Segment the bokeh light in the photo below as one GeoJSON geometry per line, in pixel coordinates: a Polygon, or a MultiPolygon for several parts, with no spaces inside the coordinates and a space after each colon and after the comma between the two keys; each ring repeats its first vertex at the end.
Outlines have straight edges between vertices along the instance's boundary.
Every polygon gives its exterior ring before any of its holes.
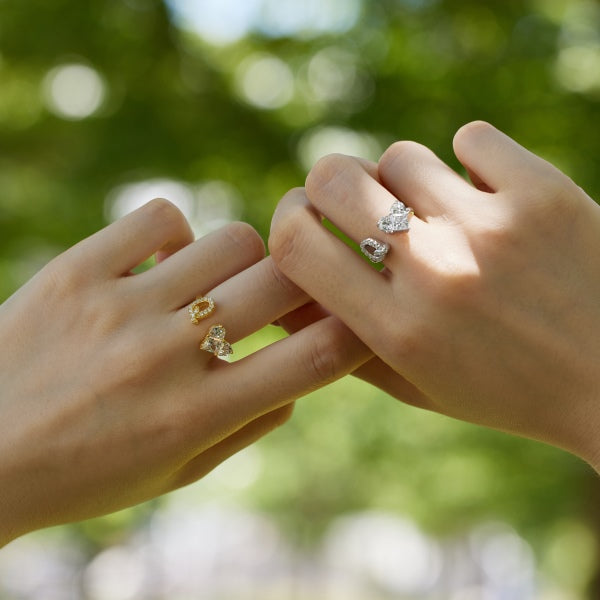
{"type": "Polygon", "coordinates": [[[346,128],[330,126],[316,128],[308,131],[303,135],[298,144],[298,157],[304,169],[308,171],[319,159],[328,154],[337,153],[358,156],[377,161],[381,155],[382,147],[374,136],[365,132],[358,132],[346,128]]]}
{"type": "Polygon", "coordinates": [[[217,2],[210,0],[168,0],[167,4],[174,16],[175,21],[182,27],[192,29],[208,42],[218,45],[232,43],[246,35],[250,30],[256,14],[261,4],[261,0],[221,0],[217,2]]]}
{"type": "Polygon", "coordinates": [[[559,83],[567,90],[577,92],[600,92],[600,44],[592,46],[571,46],[560,50],[556,65],[556,76],[559,83]]]}
{"type": "Polygon", "coordinates": [[[274,109],[282,107],[292,99],[294,92],[294,78],[292,72],[285,62],[274,56],[265,54],[251,55],[240,64],[237,70],[237,86],[242,97],[249,103],[256,107],[263,109],[274,109]]]}
{"type": "Polygon", "coordinates": [[[362,0],[307,0],[300,2],[293,0],[222,0],[216,3],[209,0],[168,0],[168,5],[176,21],[181,27],[193,30],[207,42],[218,45],[226,45],[237,41],[255,30],[270,37],[309,36],[331,33],[342,33],[352,28],[356,23],[362,8],[362,0]]]}
{"type": "Polygon", "coordinates": [[[513,530],[505,524],[499,523],[491,523],[480,527],[471,534],[471,545],[474,557],[481,565],[487,582],[506,588],[507,595],[510,591],[515,594],[528,589],[533,592],[535,577],[535,562],[532,550],[526,542],[513,530]]]}
{"type": "Polygon", "coordinates": [[[133,551],[128,548],[113,546],[98,554],[87,566],[84,573],[84,589],[89,600],[135,600],[143,597],[145,579],[147,571],[144,558],[139,551],[133,551]]]}
{"type": "Polygon", "coordinates": [[[79,120],[91,116],[101,107],[106,95],[106,86],[103,79],[96,70],[86,64],[62,64],[54,68],[48,73],[44,81],[44,94],[47,108],[62,118],[70,120],[79,120]]]}
{"type": "Polygon", "coordinates": [[[354,89],[358,78],[356,57],[348,52],[335,46],[318,51],[311,59],[309,63],[307,77],[311,93],[316,101],[331,101],[345,99],[353,96],[354,89]]]}
{"type": "Polygon", "coordinates": [[[294,0],[263,0],[260,17],[256,25],[259,30],[273,37],[279,37],[299,35],[309,36],[324,33],[344,33],[355,25],[360,14],[362,4],[361,0],[305,0],[301,2],[294,0]]]}
{"type": "Polygon", "coordinates": [[[334,569],[343,569],[348,577],[363,579],[362,584],[371,581],[394,597],[424,594],[432,588],[441,572],[441,555],[435,543],[430,540],[412,523],[396,516],[379,513],[367,513],[343,517],[333,523],[325,539],[325,550],[327,558],[334,569]]]}
{"type": "Polygon", "coordinates": [[[152,179],[119,185],[110,192],[105,200],[105,215],[109,221],[114,221],[142,206],[154,198],[165,198],[178,207],[190,224],[197,238],[221,227],[226,224],[239,218],[242,205],[240,194],[231,184],[219,180],[207,181],[192,184],[170,179],[152,179]]]}
{"type": "MultiPolygon", "coordinates": [[[[0,0],[0,289],[4,299],[58,253],[155,197],[166,197],[181,209],[198,237],[242,217],[267,240],[272,213],[283,193],[304,183],[307,171],[325,154],[338,152],[377,160],[390,142],[412,138],[432,148],[446,162],[464,174],[452,151],[452,135],[466,121],[485,118],[561,167],[594,197],[600,197],[600,138],[595,131],[600,93],[600,4],[592,0],[533,0],[490,4],[444,0],[219,0],[136,0],[42,3],[0,0]]],[[[407,407],[365,383],[348,378],[298,401],[291,422],[227,461],[196,484],[131,510],[23,537],[0,551],[0,599],[9,600],[229,598],[259,600],[501,600],[584,600],[600,596],[600,537],[595,508],[600,497],[598,477],[562,452],[407,407]]],[[[282,328],[271,326],[236,344],[236,360],[286,336],[282,328]]]]}

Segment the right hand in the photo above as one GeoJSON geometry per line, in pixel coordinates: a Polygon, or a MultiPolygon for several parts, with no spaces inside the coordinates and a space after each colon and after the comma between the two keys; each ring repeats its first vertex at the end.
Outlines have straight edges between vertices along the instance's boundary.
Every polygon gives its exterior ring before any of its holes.
{"type": "Polygon", "coordinates": [[[399,142],[388,149],[378,165],[340,154],[322,159],[309,174],[305,189],[294,190],[285,196],[274,215],[269,246],[279,269],[320,304],[322,314],[339,316],[378,357],[360,369],[359,374],[404,401],[460,419],[545,441],[578,454],[600,471],[600,207],[565,175],[488,124],[477,122],[460,129],[454,140],[456,154],[471,176],[473,186],[439,160],[429,149],[412,142],[399,142]],[[383,272],[376,271],[322,225],[323,215],[356,242],[371,236],[390,243],[383,272]],[[416,210],[408,233],[386,234],[377,230],[377,223],[397,198],[416,210]]]}

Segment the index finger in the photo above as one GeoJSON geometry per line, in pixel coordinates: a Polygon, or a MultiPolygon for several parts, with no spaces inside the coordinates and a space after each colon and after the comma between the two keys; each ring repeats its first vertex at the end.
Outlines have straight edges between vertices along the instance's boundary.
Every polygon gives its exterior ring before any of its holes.
{"type": "Polygon", "coordinates": [[[125,275],[156,252],[171,254],[189,244],[195,239],[190,226],[181,211],[167,200],[158,197],[75,245],[65,253],[89,269],[91,265],[103,275],[118,277],[125,275]]]}
{"type": "Polygon", "coordinates": [[[480,189],[495,192],[505,189],[527,189],[546,179],[548,175],[557,172],[554,167],[519,144],[514,140],[485,121],[475,121],[462,126],[455,135],[453,142],[455,154],[480,189]]]}
{"type": "Polygon", "coordinates": [[[369,346],[380,336],[376,322],[365,317],[375,310],[380,310],[383,301],[389,294],[389,283],[385,276],[373,268],[350,248],[322,225],[320,217],[309,202],[303,189],[299,188],[289,191],[280,202],[273,216],[269,246],[273,258],[283,273],[329,311],[337,316],[369,346]]]}

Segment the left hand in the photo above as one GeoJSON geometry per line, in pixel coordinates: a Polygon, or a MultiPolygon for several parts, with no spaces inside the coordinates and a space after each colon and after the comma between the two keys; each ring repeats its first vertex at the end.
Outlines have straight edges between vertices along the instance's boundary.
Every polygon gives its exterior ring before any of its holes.
{"type": "Polygon", "coordinates": [[[0,545],[35,529],[101,515],[130,506],[195,481],[231,455],[288,419],[295,399],[353,370],[371,356],[362,343],[335,318],[327,319],[230,364],[198,348],[213,324],[226,324],[228,342],[236,342],[305,302],[305,294],[280,274],[270,258],[263,259],[264,246],[258,234],[248,225],[234,222],[196,241],[184,217],[171,203],[158,198],[76,245],[53,260],[0,307],[0,461],[0,545]],[[188,304],[208,292],[217,309],[196,327],[189,321],[188,304]],[[160,264],[133,276],[131,269],[156,252],[160,264]]]}

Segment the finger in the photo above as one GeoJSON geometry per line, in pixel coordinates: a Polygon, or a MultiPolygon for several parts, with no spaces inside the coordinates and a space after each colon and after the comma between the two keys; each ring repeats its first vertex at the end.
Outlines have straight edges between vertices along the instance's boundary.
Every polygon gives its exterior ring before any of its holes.
{"type": "Polygon", "coordinates": [[[464,211],[464,204],[470,198],[474,198],[474,188],[436,156],[429,148],[415,142],[403,141],[393,144],[383,155],[379,164],[379,176],[384,186],[405,203],[413,208],[420,218],[425,220],[442,216],[446,218],[451,215],[464,211]]]}
{"type": "Polygon", "coordinates": [[[264,413],[326,385],[353,371],[372,356],[372,352],[337,318],[330,316],[308,326],[296,333],[270,345],[243,359],[227,366],[228,396],[230,400],[227,408],[220,407],[226,415],[234,412],[246,419],[264,413]]]}
{"type": "Polygon", "coordinates": [[[488,123],[481,121],[475,121],[460,128],[455,135],[453,143],[456,156],[468,171],[474,181],[486,186],[488,190],[497,191],[504,189],[526,189],[556,170],[553,166],[527,150],[512,139],[488,123]]]}
{"type": "Polygon", "coordinates": [[[92,268],[104,274],[119,276],[129,273],[132,269],[157,252],[174,252],[192,242],[194,238],[192,230],[182,213],[169,201],[162,199],[155,199],[81,242],[68,251],[77,260],[86,265],[86,269],[92,268]]]}
{"type": "Polygon", "coordinates": [[[170,486],[170,490],[174,490],[194,482],[203,477],[229,457],[250,445],[273,430],[282,425],[290,418],[295,404],[291,403],[266,414],[252,421],[222,441],[217,443],[189,461],[173,476],[170,486]]]}
{"type": "Polygon", "coordinates": [[[385,309],[385,302],[389,295],[389,281],[383,274],[376,271],[340,240],[323,227],[318,216],[300,188],[288,193],[281,201],[274,214],[269,242],[272,257],[282,272],[328,311],[337,315],[369,346],[381,333],[376,324],[380,319],[369,319],[369,315],[385,309]]]}
{"type": "Polygon", "coordinates": [[[470,180],[474,187],[478,190],[487,193],[494,193],[494,190],[474,172],[470,168],[464,167],[470,180]]]}
{"type": "Polygon", "coordinates": [[[429,398],[415,386],[399,374],[387,364],[377,357],[374,357],[356,370],[353,375],[379,388],[402,402],[424,409],[435,410],[429,398]]]}
{"type": "MultiPolygon", "coordinates": [[[[417,388],[376,356],[353,371],[353,376],[369,383],[405,403],[422,408],[432,409],[430,400],[417,388]]],[[[293,333],[313,323],[330,315],[320,304],[310,302],[278,320],[288,333],[293,333]]]]}
{"type": "Polygon", "coordinates": [[[152,299],[166,310],[176,310],[189,303],[197,297],[205,295],[210,289],[261,260],[265,253],[264,244],[258,233],[248,224],[235,221],[197,240],[146,272],[137,277],[137,283],[153,290],[152,299]]]}
{"type": "MultiPolygon", "coordinates": [[[[191,324],[187,306],[172,314],[169,327],[175,340],[189,339],[195,345],[214,324],[222,324],[225,328],[228,343],[233,343],[262,328],[307,302],[308,295],[281,273],[270,256],[223,282],[207,293],[215,303],[214,311],[196,325],[191,324]]],[[[205,358],[210,359],[210,353],[203,353],[205,358]]]]}
{"type": "Polygon", "coordinates": [[[308,302],[300,307],[284,315],[278,319],[278,324],[288,333],[293,333],[317,321],[331,315],[321,305],[315,302],[308,302]]]}
{"type": "MultiPolygon", "coordinates": [[[[408,243],[407,236],[400,235],[392,238],[378,229],[377,224],[379,219],[388,213],[396,197],[381,184],[367,164],[352,157],[335,154],[324,157],[313,167],[306,180],[306,195],[318,212],[326,217],[353,240],[357,242],[369,237],[388,242],[401,249],[408,243]]],[[[401,260],[402,251],[391,253],[386,259],[386,265],[394,270],[394,264],[401,260]]],[[[417,218],[413,217],[409,226],[417,230],[425,225],[417,218]]]]}

